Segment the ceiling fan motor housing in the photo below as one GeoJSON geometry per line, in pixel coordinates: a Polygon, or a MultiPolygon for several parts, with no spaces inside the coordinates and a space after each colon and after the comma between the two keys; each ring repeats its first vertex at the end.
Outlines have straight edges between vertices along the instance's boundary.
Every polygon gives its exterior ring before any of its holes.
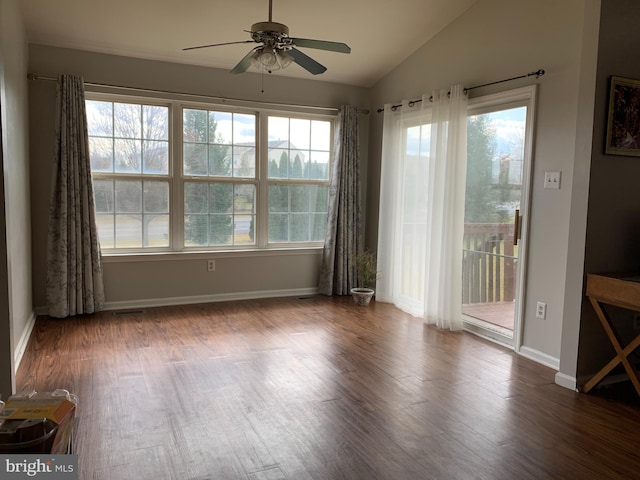
{"type": "Polygon", "coordinates": [[[286,25],[279,23],[266,21],[268,22],[259,22],[252,25],[251,29],[252,37],[254,33],[255,34],[273,34],[285,37],[288,37],[289,33],[289,29],[286,25]]]}
{"type": "Polygon", "coordinates": [[[263,43],[262,50],[269,50],[274,49],[282,51],[290,50],[292,45],[292,41],[289,37],[289,30],[287,26],[283,24],[275,22],[268,21],[253,24],[251,28],[251,36],[254,41],[263,43]]]}

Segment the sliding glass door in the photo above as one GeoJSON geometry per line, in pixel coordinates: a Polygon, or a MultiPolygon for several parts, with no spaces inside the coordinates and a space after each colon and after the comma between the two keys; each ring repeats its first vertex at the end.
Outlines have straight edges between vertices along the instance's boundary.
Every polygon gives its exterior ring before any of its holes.
{"type": "Polygon", "coordinates": [[[526,242],[526,223],[530,170],[534,88],[531,87],[482,98],[470,103],[467,125],[467,171],[464,228],[462,281],[463,288],[462,306],[465,328],[509,345],[517,345],[514,339],[519,327],[522,278],[524,274],[524,246],[526,242]]]}

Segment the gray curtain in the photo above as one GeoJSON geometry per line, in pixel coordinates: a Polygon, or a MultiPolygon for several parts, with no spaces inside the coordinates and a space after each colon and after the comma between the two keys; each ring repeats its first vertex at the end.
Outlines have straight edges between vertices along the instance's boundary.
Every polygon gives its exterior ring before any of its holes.
{"type": "Polygon", "coordinates": [[[346,295],[350,293],[350,289],[357,286],[357,278],[355,266],[355,256],[363,251],[360,221],[360,195],[360,161],[357,106],[341,106],[335,133],[334,157],[332,161],[332,175],[329,196],[329,205],[327,227],[319,284],[319,292],[326,295],[346,295]]]}
{"type": "Polygon", "coordinates": [[[60,318],[79,314],[92,313],[102,310],[104,303],[104,293],[102,269],[95,217],[93,190],[91,176],[83,78],[69,75],[59,75],[57,89],[55,166],[52,175],[52,190],[49,219],[47,263],[47,293],[48,315],[60,318]]]}

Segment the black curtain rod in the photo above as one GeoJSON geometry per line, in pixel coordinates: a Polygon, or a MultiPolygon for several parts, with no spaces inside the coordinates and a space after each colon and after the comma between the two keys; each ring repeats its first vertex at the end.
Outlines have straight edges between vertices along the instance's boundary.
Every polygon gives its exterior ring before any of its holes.
{"type": "MultiPolygon", "coordinates": [[[[273,102],[262,102],[258,100],[254,101],[241,99],[215,96],[203,94],[196,94],[172,91],[141,88],[90,82],[84,82],[85,85],[126,90],[144,93],[177,95],[198,98],[205,98],[217,100],[224,102],[230,101],[233,102],[259,104],[267,106],[314,109],[321,110],[337,111],[340,109],[333,107],[328,107],[304,105],[298,105],[273,102]]],[[[57,78],[43,76],[29,72],[26,77],[30,80],[57,81],[57,78]]],[[[369,114],[369,109],[358,108],[358,113],[369,114]]]]}
{"type": "MultiPolygon", "coordinates": [[[[545,69],[539,69],[539,70],[522,75],[492,82],[474,86],[465,88],[463,91],[465,95],[468,91],[479,88],[502,83],[533,76],[537,78],[542,77],[545,73],[545,69]]],[[[409,101],[408,106],[413,107],[417,103],[422,102],[422,99],[417,99],[409,101]]],[[[394,111],[398,108],[402,106],[402,104],[391,105],[391,110],[394,111]]],[[[384,112],[384,108],[378,108],[377,111],[379,113],[384,112]]],[[[430,95],[429,99],[431,102],[434,98],[430,95]]]]}

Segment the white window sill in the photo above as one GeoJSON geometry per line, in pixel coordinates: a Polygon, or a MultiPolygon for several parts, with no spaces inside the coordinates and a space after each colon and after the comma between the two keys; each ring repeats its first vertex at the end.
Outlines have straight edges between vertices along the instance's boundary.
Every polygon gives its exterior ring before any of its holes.
{"type": "Polygon", "coordinates": [[[321,255],[323,250],[323,246],[306,246],[304,247],[274,248],[266,249],[228,250],[205,251],[168,252],[128,253],[103,253],[101,258],[103,263],[151,262],[166,261],[179,261],[203,259],[236,258],[281,256],[314,255],[321,255]]]}

